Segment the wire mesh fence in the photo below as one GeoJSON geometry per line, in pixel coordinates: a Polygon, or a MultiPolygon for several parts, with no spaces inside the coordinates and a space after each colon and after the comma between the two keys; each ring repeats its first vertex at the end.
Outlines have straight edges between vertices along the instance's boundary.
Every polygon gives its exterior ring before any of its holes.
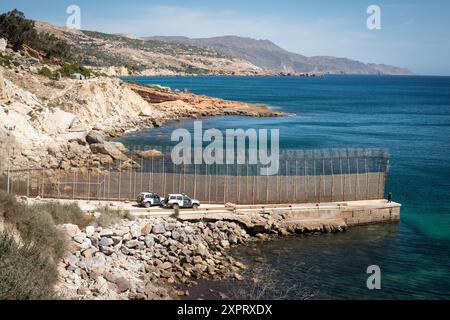
{"type": "Polygon", "coordinates": [[[375,149],[285,150],[280,151],[278,174],[271,176],[261,175],[261,165],[247,162],[238,164],[174,164],[167,149],[161,149],[164,156],[147,159],[134,159],[137,169],[125,171],[117,170],[121,163],[102,170],[97,166],[71,171],[38,169],[34,170],[6,170],[0,178],[0,187],[8,192],[22,196],[48,198],[123,201],[135,199],[140,192],[154,192],[162,196],[175,193],[185,193],[205,203],[265,204],[327,202],[378,199],[383,198],[389,167],[389,155],[387,151],[375,149]]]}

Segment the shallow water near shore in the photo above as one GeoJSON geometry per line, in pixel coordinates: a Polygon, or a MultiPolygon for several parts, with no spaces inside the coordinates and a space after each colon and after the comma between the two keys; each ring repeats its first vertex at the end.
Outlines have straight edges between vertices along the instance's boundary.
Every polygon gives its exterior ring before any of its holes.
{"type": "MultiPolygon", "coordinates": [[[[310,293],[313,299],[370,299],[415,299],[422,298],[437,299],[450,298],[450,166],[450,77],[327,76],[320,78],[276,78],[272,77],[250,78],[241,77],[133,78],[133,81],[156,84],[227,99],[264,104],[295,115],[283,118],[264,118],[224,117],[203,119],[203,129],[214,128],[223,130],[227,128],[280,128],[281,147],[310,149],[331,148],[388,148],[391,153],[391,169],[387,190],[394,193],[394,200],[403,204],[401,223],[353,228],[342,234],[291,237],[233,248],[231,254],[245,261],[254,269],[261,265],[269,266],[280,287],[289,283],[302,286],[302,296],[294,292],[287,292],[288,298],[298,299],[310,293]],[[366,286],[368,265],[379,265],[382,271],[382,291],[369,291],[366,286]]],[[[182,127],[193,131],[193,121],[170,123],[166,127],[128,134],[120,140],[129,145],[170,145],[170,134],[176,128],[182,127]]],[[[225,290],[228,284],[205,281],[192,291],[192,298],[202,294],[207,298],[215,297],[209,289],[225,290]]],[[[231,283],[238,288],[239,283],[231,283]]]]}

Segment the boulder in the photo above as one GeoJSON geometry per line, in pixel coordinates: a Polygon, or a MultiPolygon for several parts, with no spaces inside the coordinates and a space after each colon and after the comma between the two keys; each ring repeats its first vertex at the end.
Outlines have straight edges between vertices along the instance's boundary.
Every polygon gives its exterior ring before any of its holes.
{"type": "Polygon", "coordinates": [[[131,287],[129,282],[126,278],[122,277],[120,277],[116,279],[115,282],[114,282],[117,287],[117,288],[119,291],[120,292],[124,292],[130,289],[130,287],[131,287]]]}
{"type": "Polygon", "coordinates": [[[100,246],[104,246],[105,247],[110,246],[114,244],[114,241],[110,238],[106,237],[102,237],[99,243],[100,246]]]}
{"type": "Polygon", "coordinates": [[[90,131],[86,137],[86,139],[87,143],[92,144],[103,144],[106,142],[104,137],[102,133],[98,131],[92,130],[94,131],[90,131]]]}
{"type": "Polygon", "coordinates": [[[99,234],[100,237],[110,237],[114,235],[114,232],[112,230],[108,229],[102,229],[99,234]]]}
{"type": "Polygon", "coordinates": [[[139,238],[141,235],[141,227],[138,225],[133,225],[132,227],[131,225],[130,232],[133,238],[139,238]]]}
{"type": "Polygon", "coordinates": [[[125,153],[129,152],[129,150],[123,143],[119,142],[110,142],[114,144],[117,149],[123,153],[125,153]]]}
{"type": "Polygon", "coordinates": [[[163,153],[157,150],[148,150],[146,151],[137,151],[136,153],[137,157],[145,159],[149,159],[158,157],[162,157],[164,156],[163,153]]]}
{"type": "Polygon", "coordinates": [[[169,262],[166,262],[159,264],[157,267],[162,270],[167,270],[171,268],[172,266],[173,265],[169,262]]]}
{"type": "Polygon", "coordinates": [[[154,234],[163,234],[167,231],[165,229],[164,224],[158,224],[154,226],[153,225],[152,232],[154,234]]]}
{"type": "Polygon", "coordinates": [[[92,237],[94,235],[95,231],[95,227],[93,226],[87,226],[86,229],[86,233],[87,237],[92,237]]]}
{"type": "Polygon", "coordinates": [[[152,226],[151,224],[148,224],[144,225],[141,229],[141,234],[144,236],[146,236],[150,234],[152,230],[152,226]]]}
{"type": "Polygon", "coordinates": [[[125,171],[129,170],[138,169],[140,168],[140,165],[136,162],[132,160],[129,159],[121,164],[118,168],[119,171],[125,171]]]}
{"type": "Polygon", "coordinates": [[[81,232],[78,226],[73,224],[64,224],[59,227],[63,232],[64,232],[71,238],[72,238],[81,233],[81,232]]]}
{"type": "Polygon", "coordinates": [[[130,248],[135,248],[139,247],[139,241],[137,240],[129,240],[126,244],[127,247],[130,248]]]}
{"type": "Polygon", "coordinates": [[[94,290],[101,294],[103,294],[107,293],[108,289],[108,284],[107,280],[102,277],[98,277],[96,281],[94,286],[94,290]]]}
{"type": "Polygon", "coordinates": [[[113,159],[118,160],[126,161],[129,160],[127,156],[122,153],[114,144],[107,142],[103,143],[95,143],[90,145],[91,151],[95,154],[102,154],[111,156],[113,159]]]}
{"type": "Polygon", "coordinates": [[[46,131],[50,133],[56,133],[58,134],[67,132],[70,128],[76,119],[76,116],[72,113],[66,112],[59,109],[55,109],[47,115],[43,125],[46,131]]]}

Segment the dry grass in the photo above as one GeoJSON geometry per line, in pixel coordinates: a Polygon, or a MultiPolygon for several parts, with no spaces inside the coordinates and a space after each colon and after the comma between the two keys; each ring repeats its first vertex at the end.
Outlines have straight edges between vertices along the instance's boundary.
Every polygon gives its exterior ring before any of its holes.
{"type": "Polygon", "coordinates": [[[97,208],[96,211],[97,212],[101,214],[99,218],[97,218],[97,224],[102,227],[107,227],[112,225],[124,219],[130,220],[134,220],[134,216],[127,210],[113,209],[108,206],[104,206],[106,207],[97,208]]]}

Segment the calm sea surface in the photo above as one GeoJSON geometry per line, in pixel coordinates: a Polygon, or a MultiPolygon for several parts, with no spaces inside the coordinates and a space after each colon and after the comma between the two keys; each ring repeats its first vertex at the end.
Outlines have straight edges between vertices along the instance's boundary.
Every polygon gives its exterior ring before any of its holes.
{"type": "MultiPolygon", "coordinates": [[[[203,128],[217,128],[223,130],[229,128],[280,128],[281,147],[304,149],[369,147],[388,148],[391,153],[391,172],[387,188],[403,206],[401,223],[354,228],[342,234],[286,238],[274,241],[243,246],[234,250],[233,254],[255,267],[263,266],[272,269],[262,274],[273,279],[278,293],[291,285],[295,288],[286,293],[288,297],[295,299],[311,294],[316,299],[366,299],[407,298],[450,299],[450,77],[327,76],[320,78],[291,78],[203,77],[135,78],[131,80],[149,84],[158,84],[181,90],[186,88],[195,93],[241,101],[260,103],[296,115],[283,118],[266,118],[221,117],[203,120],[203,128]],[[368,265],[379,265],[382,271],[382,291],[369,291],[366,286],[368,265]]],[[[122,141],[130,145],[169,144],[172,130],[179,127],[193,129],[192,120],[169,124],[163,128],[128,134],[122,141]]],[[[206,292],[209,287],[225,290],[225,285],[206,282],[192,292],[206,292]]]]}

